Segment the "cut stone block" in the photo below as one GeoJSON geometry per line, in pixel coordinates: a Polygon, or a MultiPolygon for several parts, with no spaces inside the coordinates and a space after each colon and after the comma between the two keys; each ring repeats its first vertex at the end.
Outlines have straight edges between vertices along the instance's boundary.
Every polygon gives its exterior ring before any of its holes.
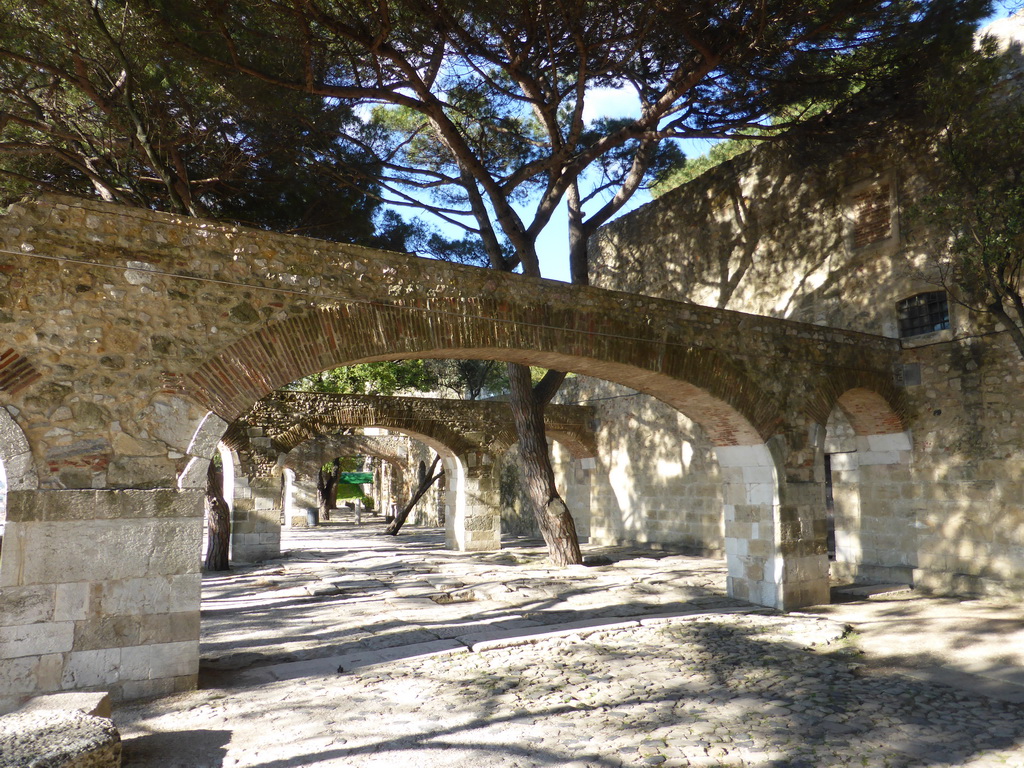
{"type": "Polygon", "coordinates": [[[0,717],[0,768],[23,768],[27,766],[42,768],[118,768],[121,764],[121,742],[119,733],[109,719],[91,716],[77,711],[42,710],[16,713],[0,717]]]}
{"type": "Polygon", "coordinates": [[[105,718],[110,718],[112,713],[112,706],[109,694],[101,691],[93,692],[71,692],[50,694],[34,697],[20,707],[19,712],[31,712],[52,711],[77,712],[96,717],[105,718]]]}

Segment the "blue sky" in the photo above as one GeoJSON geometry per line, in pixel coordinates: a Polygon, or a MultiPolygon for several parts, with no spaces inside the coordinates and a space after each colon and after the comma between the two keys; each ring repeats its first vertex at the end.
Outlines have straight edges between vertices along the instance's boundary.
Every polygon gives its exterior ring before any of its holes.
{"type": "MultiPolygon", "coordinates": [[[[568,241],[565,207],[564,203],[541,235],[538,244],[543,277],[569,282],[570,277],[567,253],[568,241]]],[[[588,93],[588,117],[618,117],[639,115],[639,102],[635,94],[624,90],[601,89],[588,93]]],[[[994,20],[1004,18],[1021,9],[1024,4],[1024,0],[999,0],[995,4],[995,12],[982,22],[982,26],[994,20]]],[[[704,140],[683,142],[682,148],[687,157],[696,157],[705,153],[714,142],[704,140]]],[[[635,194],[618,215],[623,215],[649,202],[651,198],[648,192],[642,191],[635,194]]]]}
{"type": "MultiPolygon", "coordinates": [[[[569,282],[570,278],[568,258],[568,232],[566,210],[562,204],[538,239],[538,247],[542,275],[546,278],[569,282]]],[[[639,114],[639,101],[635,93],[624,89],[598,89],[587,93],[586,118],[635,116],[639,114]]],[[[1008,16],[1024,7],[1024,0],[996,0],[994,13],[981,24],[1008,16]]],[[[696,157],[706,152],[713,142],[705,140],[682,142],[681,147],[688,157],[696,157]]],[[[641,191],[636,193],[618,215],[623,215],[649,202],[651,198],[649,192],[641,191]]],[[[533,218],[524,207],[524,217],[528,220],[533,218]]],[[[451,235],[462,234],[452,231],[451,235]]]]}

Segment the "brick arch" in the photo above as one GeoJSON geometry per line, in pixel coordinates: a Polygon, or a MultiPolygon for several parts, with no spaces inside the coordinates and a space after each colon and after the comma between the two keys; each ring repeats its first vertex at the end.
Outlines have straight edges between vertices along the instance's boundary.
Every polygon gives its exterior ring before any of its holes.
{"type": "Polygon", "coordinates": [[[462,455],[478,449],[477,443],[466,438],[460,431],[433,419],[423,418],[413,414],[391,411],[367,405],[343,407],[319,416],[314,420],[299,420],[292,427],[277,434],[274,439],[275,447],[284,452],[290,452],[307,441],[319,439],[346,428],[359,427],[383,428],[409,436],[425,443],[436,451],[448,455],[462,455]]]}
{"type": "Polygon", "coordinates": [[[699,423],[716,445],[759,445],[775,433],[782,419],[779,404],[724,353],[708,347],[698,347],[678,328],[658,327],[644,316],[610,319],[599,311],[561,309],[527,303],[515,306],[485,297],[461,302],[439,300],[359,304],[313,309],[306,314],[264,326],[222,349],[195,370],[168,382],[170,387],[196,398],[228,421],[238,418],[263,396],[303,376],[336,366],[372,361],[417,358],[495,359],[576,372],[622,384],[660,399],[699,423]]]}
{"type": "Polygon", "coordinates": [[[372,456],[393,463],[403,463],[409,459],[399,448],[392,439],[362,435],[338,435],[334,434],[311,438],[299,444],[283,457],[283,468],[302,471],[303,467],[321,466],[339,456],[362,455],[372,456]]]}
{"type": "Polygon", "coordinates": [[[808,400],[806,411],[809,417],[818,424],[826,425],[834,407],[838,406],[850,422],[856,434],[860,436],[901,433],[907,430],[907,406],[905,392],[890,379],[869,371],[844,371],[843,377],[834,377],[816,386],[808,400]]]}
{"type": "Polygon", "coordinates": [[[546,434],[548,438],[562,445],[573,459],[579,459],[597,456],[597,446],[592,434],[588,439],[581,439],[577,434],[556,428],[546,427],[546,434]]]}

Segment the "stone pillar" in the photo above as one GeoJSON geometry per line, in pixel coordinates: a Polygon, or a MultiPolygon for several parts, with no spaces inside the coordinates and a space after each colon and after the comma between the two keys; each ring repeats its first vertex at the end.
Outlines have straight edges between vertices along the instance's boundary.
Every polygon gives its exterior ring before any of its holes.
{"type": "Polygon", "coordinates": [[[281,476],[251,477],[247,483],[236,483],[235,503],[232,512],[231,561],[243,563],[258,562],[280,556],[281,524],[284,502],[281,476]]]}
{"type": "Polygon", "coordinates": [[[500,549],[501,543],[499,482],[493,471],[494,465],[488,454],[474,453],[466,456],[443,459],[448,480],[448,501],[445,518],[446,547],[460,551],[491,551],[500,549]]]}
{"type": "Polygon", "coordinates": [[[786,611],[812,605],[821,605],[830,603],[828,551],[824,485],[820,480],[795,481],[790,479],[780,487],[781,503],[779,509],[779,524],[781,564],[780,603],[776,606],[786,611]]]}
{"type": "Polygon", "coordinates": [[[12,491],[8,498],[8,514],[0,576],[0,699],[8,702],[25,695],[59,690],[102,689],[111,691],[115,698],[137,698],[195,688],[199,661],[200,559],[203,517],[203,492],[198,490],[157,489],[153,490],[52,490],[12,491]]]}
{"type": "Polygon", "coordinates": [[[715,450],[723,481],[726,557],[728,568],[728,592],[730,596],[778,609],[788,610],[804,606],[827,603],[829,599],[824,496],[822,482],[808,481],[780,480],[775,460],[766,445],[718,447],[715,450]]]}
{"type": "Polygon", "coordinates": [[[316,481],[312,478],[295,472],[289,469],[284,469],[284,476],[285,487],[284,492],[284,521],[285,527],[307,527],[308,512],[318,510],[316,481]]]}

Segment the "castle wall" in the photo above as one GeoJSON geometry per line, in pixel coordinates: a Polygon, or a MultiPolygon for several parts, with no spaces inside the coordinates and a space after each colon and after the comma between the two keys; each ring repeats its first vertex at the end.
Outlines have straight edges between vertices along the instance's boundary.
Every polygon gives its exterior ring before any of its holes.
{"type": "MultiPolygon", "coordinates": [[[[898,145],[895,139],[887,146],[865,147],[839,141],[790,147],[766,146],[730,161],[601,230],[591,242],[593,285],[898,338],[897,302],[920,293],[942,290],[927,257],[941,246],[936,235],[915,225],[912,212],[935,169],[923,143],[898,145]]],[[[835,526],[834,580],[905,580],[937,591],[1024,593],[1024,419],[1021,414],[1024,361],[1001,327],[949,300],[950,328],[902,338],[901,364],[893,374],[907,396],[908,435],[858,436],[847,420],[857,403],[841,401],[826,425],[825,446],[815,470],[824,476],[826,453],[830,464],[835,526]]],[[[668,416],[648,425],[643,414],[659,412],[660,404],[638,395],[628,400],[630,411],[601,431],[602,460],[608,464],[608,484],[659,461],[658,443],[688,445],[692,456],[705,455],[691,428],[668,416]]],[[[636,527],[626,537],[640,542],[662,536],[658,510],[669,505],[692,526],[701,527],[699,506],[674,499],[699,498],[716,483],[714,466],[697,461],[679,482],[693,488],[682,494],[666,487],[631,501],[636,527]]],[[[597,515],[616,515],[620,492],[603,495],[597,515]]]]}
{"type": "Polygon", "coordinates": [[[665,546],[703,555],[724,554],[723,483],[712,445],[699,426],[673,408],[627,388],[599,380],[576,377],[559,396],[566,399],[584,399],[594,408],[598,449],[592,468],[585,470],[590,480],[590,542],[606,545],[638,543],[657,547],[665,546]]]}

